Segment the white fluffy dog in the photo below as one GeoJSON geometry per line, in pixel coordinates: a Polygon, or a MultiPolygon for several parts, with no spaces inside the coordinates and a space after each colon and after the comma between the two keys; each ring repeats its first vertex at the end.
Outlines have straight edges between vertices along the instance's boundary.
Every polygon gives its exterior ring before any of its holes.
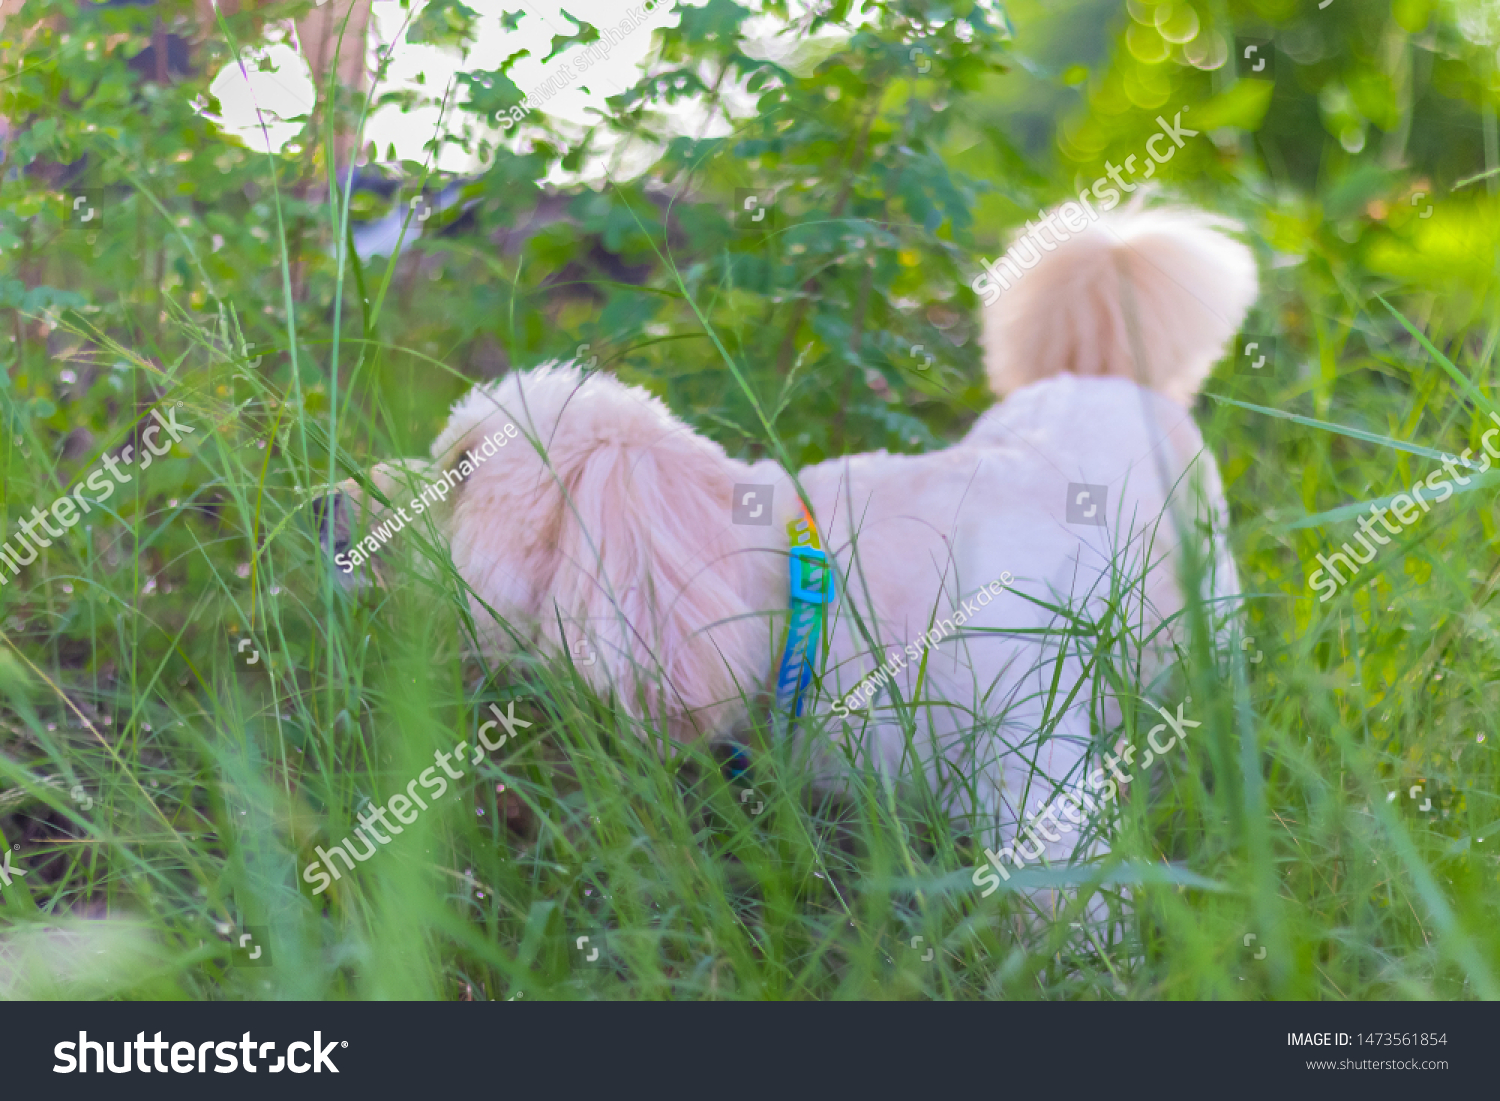
{"type": "MultiPolygon", "coordinates": [[[[1211,567],[1207,596],[1226,597],[1237,592],[1218,471],[1186,407],[1257,296],[1256,268],[1250,251],[1205,214],[1171,209],[1108,215],[1045,254],[985,315],[986,371],[1002,402],[983,414],[963,441],[944,451],[912,456],[872,453],[830,460],[797,474],[839,582],[804,726],[815,712],[833,736],[861,744],[871,764],[896,774],[912,754],[953,812],[1007,841],[1029,795],[1075,779],[1094,746],[1090,719],[1101,699],[1083,686],[1091,650],[1079,631],[1060,631],[1059,606],[1086,617],[1112,606],[1144,637],[1168,623],[1143,650],[1145,679],[1158,672],[1175,638],[1170,618],[1185,606],[1178,569],[1189,542],[1211,567]],[[886,699],[921,700],[910,739],[886,699]],[[868,675],[879,665],[888,671],[871,698],[868,675]]],[[[427,463],[377,467],[371,479],[395,507],[440,471],[477,459],[437,516],[457,570],[469,587],[484,646],[497,655],[519,645],[577,658],[580,675],[632,714],[664,719],[672,738],[725,737],[775,686],[789,614],[788,523],[803,515],[795,482],[774,462],[742,463],[688,427],[652,396],[610,377],[552,363],[476,389],[457,404],[427,463]],[[509,426],[517,437],[490,458],[473,449],[509,426]]],[[[1064,837],[1047,857],[1077,856],[1064,837]]]]}

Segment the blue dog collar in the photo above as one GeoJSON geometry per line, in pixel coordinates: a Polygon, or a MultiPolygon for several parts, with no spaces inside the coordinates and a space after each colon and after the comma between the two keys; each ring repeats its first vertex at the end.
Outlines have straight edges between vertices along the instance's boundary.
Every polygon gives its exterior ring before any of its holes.
{"type": "Polygon", "coordinates": [[[776,689],[777,715],[786,715],[792,723],[800,716],[806,691],[812,681],[825,629],[825,610],[835,598],[834,571],[826,553],[821,547],[816,524],[804,504],[801,518],[788,522],[787,529],[791,545],[788,558],[789,574],[790,614],[776,689]]]}

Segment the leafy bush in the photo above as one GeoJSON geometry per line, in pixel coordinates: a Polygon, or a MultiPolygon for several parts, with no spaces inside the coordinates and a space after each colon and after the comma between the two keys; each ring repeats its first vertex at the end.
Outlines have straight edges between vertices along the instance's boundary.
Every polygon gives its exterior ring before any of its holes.
{"type": "MultiPolygon", "coordinates": [[[[248,149],[215,127],[214,77],[311,5],[268,4],[200,29],[187,2],[140,7],[33,0],[0,29],[8,139],[0,194],[0,408],[6,533],[132,448],[134,477],[0,590],[0,683],[4,684],[0,824],[26,874],[0,892],[8,918],[44,926],[105,914],[139,919],[131,970],[60,980],[62,993],[282,997],[1343,997],[1496,995],[1495,799],[1492,594],[1499,576],[1484,474],[1325,605],[1308,589],[1307,565],[1346,537],[1351,517],[1480,439],[1491,400],[1497,161],[1493,47],[1478,6],[1153,3],[884,3],[858,25],[842,0],[811,13],[709,0],[657,33],[649,70],[586,129],[536,111],[504,128],[527,90],[470,56],[429,153],[468,143],[483,168],[453,179],[420,162],[361,167],[359,191],[336,150],[361,148],[367,106],[421,97],[320,84],[316,116],[275,155],[248,149]],[[1262,258],[1264,292],[1249,332],[1278,342],[1272,377],[1222,366],[1197,410],[1227,478],[1252,640],[1231,677],[1203,635],[1179,672],[1209,731],[1159,788],[1123,805],[1108,865],[1071,876],[1114,906],[1129,887],[1128,946],[1073,935],[1067,915],[1030,916],[1027,895],[970,890],[971,843],[926,802],[857,778],[839,804],[813,790],[792,746],[768,745],[739,779],[700,746],[670,757],[564,668],[524,653],[504,669],[475,662],[460,581],[431,544],[432,577],[347,599],[322,562],[307,503],[380,457],[425,452],[452,402],[478,379],[564,357],[643,385],[734,453],[807,463],[860,450],[927,451],[957,440],[989,399],[978,368],[975,276],[1011,228],[1141,152],[1162,115],[1182,110],[1197,133],[1155,177],[1167,191],[1244,220],[1262,258]],[[476,725],[490,703],[516,703],[537,734],[493,758],[378,859],[315,895],[301,869],[476,725]],[[406,221],[398,256],[359,258],[352,229],[393,213],[406,221]],[[267,931],[272,967],[237,968],[226,938],[246,926],[267,931]],[[1275,82],[1235,75],[1237,37],[1271,42],[1275,82]],[[193,430],[145,468],[142,438],[157,412],[193,430]],[[746,32],[753,13],[799,44],[771,61],[746,32]],[[651,152],[642,172],[600,173],[627,146],[651,152]],[[419,222],[409,202],[422,189],[449,196],[419,222]],[[580,935],[606,944],[600,968],[575,951],[580,935]],[[167,66],[174,35],[190,63],[167,66]]],[[[459,3],[423,10],[414,37],[462,50],[478,16],[459,3]]],[[[582,22],[552,53],[586,48],[602,31],[582,22]]]]}

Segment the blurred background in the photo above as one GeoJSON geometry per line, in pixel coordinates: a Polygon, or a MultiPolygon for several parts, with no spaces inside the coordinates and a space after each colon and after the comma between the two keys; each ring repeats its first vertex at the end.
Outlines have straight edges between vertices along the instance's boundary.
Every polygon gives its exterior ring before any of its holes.
{"type": "Polygon", "coordinates": [[[26,926],[0,950],[0,989],[15,994],[351,997],[1455,997],[1500,994],[1494,717],[1500,698],[1491,598],[1500,576],[1490,475],[1476,477],[1325,605],[1305,579],[1365,511],[1479,440],[1495,387],[1500,2],[1474,0],[1140,0],[641,4],[332,0],[322,3],[0,2],[0,536],[139,439],[151,410],[172,405],[195,432],[0,589],[0,830],[26,874],[0,889],[0,923],[26,926]],[[533,659],[482,669],[463,653],[465,607],[448,576],[443,616],[402,592],[346,601],[323,571],[304,505],[376,460],[425,453],[453,402],[477,382],[559,358],[645,386],[735,455],[763,457],[770,440],[729,366],[739,369],[797,463],[875,448],[917,453],[951,444],[992,401],[979,371],[977,277],[1024,222],[1142,154],[1162,118],[1194,129],[1150,186],[1241,222],[1262,266],[1262,295],[1241,339],[1273,349],[1265,371],[1226,358],[1195,409],[1226,478],[1251,636],[1236,678],[1205,648],[1183,674],[1214,706],[1212,734],[1173,783],[1125,807],[1115,852],[1131,866],[1089,889],[1132,890],[1135,946],[1122,952],[1022,918],[1026,901],[1009,890],[981,904],[968,887],[969,844],[920,802],[898,806],[877,790],[833,810],[789,776],[753,782],[774,809],[750,816],[741,779],[661,763],[608,705],[533,659]],[[316,898],[298,874],[311,853],[493,701],[516,699],[549,731],[407,844],[316,898]],[[107,974],[36,965],[90,935],[121,945],[107,974]],[[567,945],[585,927],[617,934],[605,968],[584,969],[567,945]],[[252,925],[275,942],[274,964],[250,969],[230,947],[252,925]],[[935,963],[904,951],[914,930],[941,947],[935,963]]]}

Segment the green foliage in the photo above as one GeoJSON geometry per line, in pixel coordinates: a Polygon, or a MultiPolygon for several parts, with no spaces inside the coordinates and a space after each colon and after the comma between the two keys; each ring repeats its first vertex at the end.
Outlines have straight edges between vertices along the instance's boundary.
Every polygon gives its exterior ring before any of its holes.
{"type": "MultiPolygon", "coordinates": [[[[44,994],[224,997],[1455,997],[1497,993],[1494,651],[1495,525],[1485,480],[1428,515],[1326,606],[1308,589],[1305,564],[1349,536],[1344,504],[1386,498],[1485,431],[1466,385],[1493,393],[1496,181],[1494,50],[1463,5],[1231,3],[884,3],[859,27],[842,1],[800,17],[784,2],[761,6],[797,46],[773,60],[745,36],[748,7],[710,0],[656,35],[652,69],[588,128],[533,112],[519,128],[497,130],[528,89],[471,58],[431,147],[473,146],[484,168],[459,182],[406,163],[398,197],[353,196],[355,216],[382,217],[425,183],[461,192],[390,260],[352,256],[333,150],[366,114],[362,96],[326,88],[302,138],[271,156],[244,148],[205,119],[215,75],[307,4],[261,7],[200,33],[188,3],[112,7],[34,0],[0,28],[0,114],[10,123],[0,194],[0,495],[5,535],[140,439],[154,409],[195,429],[0,590],[0,830],[31,873],[0,893],[6,924],[125,914],[119,972],[55,976],[44,994]],[[1200,133],[1158,175],[1166,190],[1244,220],[1263,260],[1264,296],[1248,330],[1281,340],[1275,377],[1247,377],[1225,363],[1197,411],[1226,474],[1253,643],[1237,680],[1200,633],[1177,679],[1204,706],[1205,738],[1120,810],[1108,865],[1074,873],[1116,906],[1129,888],[1128,946],[1080,938],[1015,890],[981,901],[967,880],[977,854],[917,781],[898,795],[857,770],[842,801],[815,790],[795,746],[761,744],[752,774],[731,783],[702,746],[671,756],[562,668],[525,653],[498,670],[472,659],[470,609],[443,553],[415,534],[403,552],[431,566],[386,589],[347,600],[322,565],[306,503],[375,460],[425,451],[453,401],[480,377],[573,356],[645,386],[737,455],[784,454],[797,465],[875,447],[917,452],[956,441],[985,403],[970,280],[1013,227],[1124,162],[1181,106],[1200,133]],[[489,702],[514,700],[537,736],[491,758],[368,865],[314,896],[301,868],[478,724],[489,702]],[[191,41],[195,71],[156,84],[129,65],[167,31],[191,41]],[[231,968],[225,929],[269,926],[275,966],[231,968]],[[1234,77],[1235,35],[1275,41],[1275,84],[1234,77]],[[580,182],[624,143],[652,151],[645,172],[580,182]],[[605,966],[585,968],[571,945],[602,934],[605,966]],[[1270,950],[1262,963],[1242,948],[1248,931],[1270,950]]],[[[424,9],[414,38],[459,48],[473,36],[470,9],[448,2],[424,9]]],[[[601,32],[583,22],[552,54],[584,50],[601,32]]],[[[1134,694],[1124,659],[1095,677],[1134,694]]]]}

